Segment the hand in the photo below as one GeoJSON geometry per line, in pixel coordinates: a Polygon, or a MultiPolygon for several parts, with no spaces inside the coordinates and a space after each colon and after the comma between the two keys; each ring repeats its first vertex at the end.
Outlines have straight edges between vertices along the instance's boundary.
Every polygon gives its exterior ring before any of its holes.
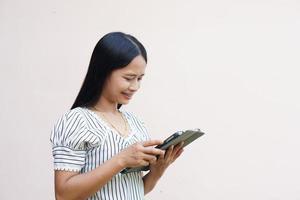
{"type": "Polygon", "coordinates": [[[160,177],[169,166],[171,164],[181,155],[184,150],[183,149],[183,142],[179,143],[181,144],[177,144],[174,148],[174,145],[170,146],[167,150],[164,156],[159,156],[159,157],[156,162],[150,163],[150,173],[151,173],[159,177],[160,177]]]}
{"type": "Polygon", "coordinates": [[[153,163],[157,160],[157,156],[164,157],[164,151],[156,148],[154,146],[161,144],[162,144],[162,141],[158,140],[151,140],[143,142],[137,143],[136,143],[130,146],[119,153],[118,155],[120,159],[123,164],[124,168],[129,167],[148,166],[149,164],[153,163]]]}

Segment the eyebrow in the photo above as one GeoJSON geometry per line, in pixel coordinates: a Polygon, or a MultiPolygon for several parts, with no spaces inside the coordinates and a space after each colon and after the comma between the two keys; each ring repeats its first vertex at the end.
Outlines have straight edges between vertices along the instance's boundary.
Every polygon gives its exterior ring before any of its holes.
{"type": "MultiPolygon", "coordinates": [[[[125,74],[125,76],[129,76],[136,77],[137,75],[133,73],[127,73],[129,74],[125,74]]],[[[146,75],[144,74],[140,75],[142,76],[146,75]]]]}

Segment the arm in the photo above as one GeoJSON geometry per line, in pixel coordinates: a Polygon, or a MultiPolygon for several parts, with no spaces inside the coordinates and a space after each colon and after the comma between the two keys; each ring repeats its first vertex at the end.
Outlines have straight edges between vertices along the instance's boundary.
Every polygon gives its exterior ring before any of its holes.
{"type": "Polygon", "coordinates": [[[154,174],[151,173],[151,170],[150,172],[146,174],[143,178],[144,186],[144,193],[145,195],[151,191],[152,191],[155,186],[162,175],[161,176],[154,174]]]}
{"type": "Polygon", "coordinates": [[[153,190],[159,179],[161,178],[165,171],[169,166],[172,163],[180,156],[183,151],[183,143],[177,145],[176,144],[175,149],[173,145],[169,148],[168,149],[165,155],[166,156],[160,156],[157,161],[150,164],[150,172],[143,177],[144,185],[144,193],[146,194],[153,190]]]}
{"type": "Polygon", "coordinates": [[[55,195],[57,200],[72,200],[85,199],[97,192],[100,189],[118,173],[124,168],[129,167],[146,166],[153,162],[157,155],[163,155],[164,152],[151,146],[161,144],[161,141],[155,140],[137,143],[125,149],[121,152],[110,159],[95,169],[86,173],[80,174],[78,172],[60,171],[55,171],[55,195]]]}
{"type": "Polygon", "coordinates": [[[59,171],[55,171],[55,195],[57,200],[76,199],[85,199],[95,193],[108,182],[111,178],[125,167],[124,163],[116,156],[113,157],[102,165],[91,171],[86,173],[80,174],[77,172],[59,171]]]}

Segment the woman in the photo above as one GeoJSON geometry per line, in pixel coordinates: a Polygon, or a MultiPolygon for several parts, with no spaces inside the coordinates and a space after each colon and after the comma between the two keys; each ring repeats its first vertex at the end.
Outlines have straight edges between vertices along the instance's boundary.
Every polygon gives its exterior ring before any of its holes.
{"type": "Polygon", "coordinates": [[[64,114],[58,119],[51,132],[51,140],[53,147],[55,178],[55,193],[56,199],[68,199],[135,200],[144,199],[144,195],[151,191],[168,166],[179,157],[183,150],[182,144],[170,148],[165,152],[154,147],[162,142],[158,140],[151,140],[143,122],[131,112],[120,109],[123,104],[127,104],[140,87],[141,81],[145,73],[147,58],[146,50],[140,42],[133,36],[119,32],[107,33],[97,44],[92,54],[87,74],[77,97],[71,109],[64,114]],[[150,171],[145,175],[141,172],[134,172],[126,174],[119,173],[126,167],[146,166],[150,164],[150,171]]]}

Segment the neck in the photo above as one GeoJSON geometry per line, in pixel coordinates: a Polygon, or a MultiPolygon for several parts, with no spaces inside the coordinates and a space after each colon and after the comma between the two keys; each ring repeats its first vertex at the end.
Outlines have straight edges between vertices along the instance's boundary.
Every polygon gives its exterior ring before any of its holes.
{"type": "Polygon", "coordinates": [[[118,113],[119,112],[117,108],[118,104],[115,102],[111,102],[103,98],[100,98],[100,99],[93,107],[97,110],[101,112],[109,113],[114,114],[118,113]]]}

